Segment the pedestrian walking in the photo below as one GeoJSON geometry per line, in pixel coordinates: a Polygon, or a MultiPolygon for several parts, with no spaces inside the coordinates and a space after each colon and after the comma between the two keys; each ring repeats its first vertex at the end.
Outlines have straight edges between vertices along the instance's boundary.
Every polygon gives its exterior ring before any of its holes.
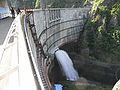
{"type": "Polygon", "coordinates": [[[17,15],[21,12],[19,8],[17,8],[16,11],[17,15]]]}
{"type": "Polygon", "coordinates": [[[12,18],[15,18],[15,13],[13,7],[10,8],[10,9],[12,16],[12,18]]]}

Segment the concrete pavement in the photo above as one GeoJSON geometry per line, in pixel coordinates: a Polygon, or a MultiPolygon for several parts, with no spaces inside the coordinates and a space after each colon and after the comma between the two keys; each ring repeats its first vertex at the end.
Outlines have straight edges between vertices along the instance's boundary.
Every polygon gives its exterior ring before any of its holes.
{"type": "Polygon", "coordinates": [[[12,23],[12,21],[15,19],[8,17],[10,18],[7,18],[0,20],[0,45],[3,44],[4,41],[10,27],[12,23]]]}

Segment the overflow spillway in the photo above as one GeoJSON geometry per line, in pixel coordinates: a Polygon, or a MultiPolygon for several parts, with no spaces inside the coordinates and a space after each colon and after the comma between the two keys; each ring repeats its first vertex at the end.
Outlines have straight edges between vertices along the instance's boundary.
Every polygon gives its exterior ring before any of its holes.
{"type": "Polygon", "coordinates": [[[55,55],[59,64],[67,79],[67,80],[74,81],[78,79],[79,77],[78,73],[77,72],[74,68],[72,61],[66,52],[62,50],[59,50],[55,52],[55,55]]]}

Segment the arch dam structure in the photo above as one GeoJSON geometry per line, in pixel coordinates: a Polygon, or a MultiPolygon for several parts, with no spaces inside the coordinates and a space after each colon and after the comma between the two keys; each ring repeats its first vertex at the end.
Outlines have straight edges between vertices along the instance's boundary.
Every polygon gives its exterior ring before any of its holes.
{"type": "Polygon", "coordinates": [[[23,12],[16,17],[11,25],[11,26],[5,40],[3,44],[0,48],[0,77],[0,90],[52,90],[53,88],[49,80],[48,73],[49,68],[53,59],[55,50],[61,46],[70,42],[76,42],[79,37],[80,33],[83,29],[83,27],[89,15],[88,14],[88,10],[89,12],[90,8],[59,8],[55,9],[40,9],[28,10],[25,12],[23,12]]]}

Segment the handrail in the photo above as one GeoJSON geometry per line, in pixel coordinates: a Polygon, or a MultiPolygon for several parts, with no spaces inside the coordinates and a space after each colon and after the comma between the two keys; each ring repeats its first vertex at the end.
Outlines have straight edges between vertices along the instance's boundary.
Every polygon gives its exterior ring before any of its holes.
{"type": "MultiPolygon", "coordinates": [[[[27,15],[25,15],[25,17],[24,17],[24,29],[25,29],[25,37],[26,37],[26,41],[27,43],[26,44],[27,44],[29,51],[29,52],[34,68],[34,69],[35,70],[36,74],[37,75],[38,81],[42,90],[46,90],[46,87],[43,82],[42,79],[44,79],[44,82],[48,85],[48,88],[47,88],[48,90],[51,90],[51,88],[49,86],[48,84],[49,84],[49,80],[46,79],[46,77],[43,77],[43,75],[41,76],[40,73],[44,72],[44,70],[42,70],[43,67],[41,66],[41,68],[40,68],[42,71],[39,72],[38,68],[32,53],[32,50],[31,50],[30,42],[29,42],[28,33],[27,33],[28,31],[27,31],[27,23],[26,23],[26,20],[27,18],[26,19],[27,15]],[[48,83],[48,84],[47,84],[48,83]]],[[[44,57],[41,56],[41,58],[46,59],[44,57]]],[[[37,52],[40,53],[40,52],[37,52]]],[[[42,62],[41,62],[42,63],[42,62]]]]}
{"type": "MultiPolygon", "coordinates": [[[[3,66],[0,71],[1,71],[0,74],[0,84],[4,86],[0,87],[1,89],[5,89],[8,90],[9,85],[13,85],[11,83],[7,83],[6,85],[5,80],[10,82],[14,82],[15,84],[14,80],[12,81],[13,77],[14,76],[15,76],[14,78],[18,78],[19,80],[19,77],[17,75],[19,74],[18,70],[19,72],[19,65],[18,61],[19,63],[18,55],[18,51],[17,53],[18,49],[18,42],[17,44],[18,38],[18,33],[17,35],[18,29],[18,25],[17,27],[18,23],[18,18],[20,17],[18,17],[14,19],[11,25],[9,30],[8,31],[7,35],[3,43],[2,47],[0,51],[1,52],[0,57],[0,66],[3,66]],[[14,54],[15,56],[12,55],[14,54]]],[[[19,81],[17,83],[16,81],[16,85],[18,85],[19,81]]]]}
{"type": "MultiPolygon", "coordinates": [[[[1,52],[0,56],[1,60],[0,67],[1,65],[4,66],[4,65],[7,67],[0,68],[0,69],[4,72],[0,73],[0,83],[2,83],[4,85],[6,90],[10,90],[8,89],[15,90],[29,88],[29,89],[30,90],[35,90],[37,89],[37,85],[34,79],[34,73],[32,71],[33,68],[30,67],[32,66],[29,60],[30,59],[29,56],[30,52],[28,53],[26,45],[25,40],[24,34],[22,30],[20,17],[22,16],[18,15],[12,23],[7,35],[3,44],[1,48],[2,49],[1,52]],[[15,87],[13,87],[9,88],[9,85],[14,85],[12,84],[16,84],[15,87]],[[7,81],[5,80],[9,80],[9,83],[4,83],[4,81],[7,81]],[[23,72],[26,71],[28,71],[27,73],[25,72],[26,73],[24,76],[23,72]],[[25,85],[24,82],[27,84],[28,82],[29,84],[27,85],[25,85]],[[28,85],[34,85],[32,86],[28,87],[28,85]],[[29,74],[28,78],[26,78],[28,74],[29,74]],[[27,63],[26,67],[25,64],[25,63],[27,63]],[[5,63],[8,62],[7,64],[5,63]],[[12,39],[12,43],[11,41],[12,39]],[[29,78],[29,82],[28,80],[29,78]],[[10,57],[7,57],[8,56],[10,57]],[[26,69],[27,67],[27,70],[26,69]],[[31,89],[30,88],[31,87],[31,89]]],[[[32,59],[35,61],[33,56],[32,55],[32,59]]],[[[4,88],[4,87],[0,87],[0,88],[4,88]]]]}
{"type": "MultiPolygon", "coordinates": [[[[16,23],[16,19],[13,20],[15,21],[13,21],[9,30],[6,37],[2,46],[3,48],[3,50],[1,50],[2,54],[0,56],[0,63],[2,60],[2,58],[6,47],[8,47],[9,39],[10,41],[11,36],[15,35],[16,30],[15,32],[16,28],[16,24],[14,23],[16,23]],[[13,35],[13,33],[14,33],[14,34],[13,35]]],[[[14,41],[14,43],[15,43],[15,42],[14,41]]]]}
{"type": "Polygon", "coordinates": [[[39,72],[37,66],[35,62],[35,60],[33,56],[30,44],[27,31],[26,20],[26,14],[24,17],[24,32],[26,39],[27,44],[26,42],[27,46],[28,44],[29,52],[30,56],[35,69],[37,75],[38,81],[42,90],[44,90],[44,87],[41,79],[39,75],[39,72]]]}
{"type": "Polygon", "coordinates": [[[113,88],[111,89],[114,90],[120,90],[120,80],[118,80],[115,84],[113,88]]]}

